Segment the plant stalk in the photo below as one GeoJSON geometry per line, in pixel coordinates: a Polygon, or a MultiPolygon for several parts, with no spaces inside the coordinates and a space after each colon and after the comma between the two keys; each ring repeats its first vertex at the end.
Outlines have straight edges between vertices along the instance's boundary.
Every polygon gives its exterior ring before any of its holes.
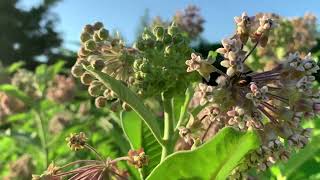
{"type": "Polygon", "coordinates": [[[38,110],[34,110],[35,117],[38,128],[38,133],[41,143],[42,149],[45,155],[45,166],[48,167],[49,161],[49,152],[48,148],[47,143],[46,131],[45,131],[43,119],[42,119],[39,111],[38,110]]]}

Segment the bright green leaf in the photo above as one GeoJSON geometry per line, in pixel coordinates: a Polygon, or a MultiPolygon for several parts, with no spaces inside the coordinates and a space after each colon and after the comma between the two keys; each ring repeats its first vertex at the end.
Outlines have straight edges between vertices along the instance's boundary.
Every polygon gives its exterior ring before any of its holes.
{"type": "Polygon", "coordinates": [[[144,177],[146,176],[160,163],[162,147],[157,143],[157,141],[154,137],[151,132],[142,121],[140,117],[133,111],[130,112],[124,112],[121,114],[121,118],[123,129],[127,137],[130,142],[132,149],[138,149],[142,147],[148,156],[149,161],[148,165],[144,167],[142,172],[144,177]]]}
{"type": "Polygon", "coordinates": [[[259,137],[255,132],[251,131],[244,133],[229,127],[223,129],[212,139],[203,145],[196,149],[191,151],[184,151],[175,153],[167,157],[167,159],[153,170],[147,179],[152,180],[164,179],[168,180],[187,179],[212,179],[219,180],[226,179],[231,172],[239,163],[247,153],[259,147],[260,143],[259,137]]]}

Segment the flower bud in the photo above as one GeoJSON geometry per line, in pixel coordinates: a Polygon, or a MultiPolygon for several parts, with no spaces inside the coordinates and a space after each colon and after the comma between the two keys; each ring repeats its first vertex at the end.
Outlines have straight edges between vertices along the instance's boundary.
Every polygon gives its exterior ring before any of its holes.
{"type": "Polygon", "coordinates": [[[81,82],[85,85],[90,85],[90,84],[95,78],[88,73],[86,71],[81,77],[81,82]]]}
{"type": "Polygon", "coordinates": [[[97,33],[100,39],[103,40],[107,40],[109,36],[109,31],[107,29],[103,28],[102,28],[97,32],[99,33],[97,33]]]}
{"type": "Polygon", "coordinates": [[[88,51],[83,47],[81,47],[78,52],[78,56],[81,57],[85,57],[89,55],[91,53],[88,51]]]}
{"type": "Polygon", "coordinates": [[[85,71],[81,65],[80,64],[76,64],[71,68],[71,72],[74,77],[81,77],[85,72],[85,71]]]}
{"type": "Polygon", "coordinates": [[[98,30],[102,28],[104,26],[102,22],[96,22],[95,24],[94,22],[93,28],[94,30],[98,30]]]}
{"type": "Polygon", "coordinates": [[[172,23],[170,27],[168,29],[168,34],[170,34],[172,36],[177,33],[178,33],[179,30],[175,23],[172,23]]]}
{"type": "Polygon", "coordinates": [[[94,32],[93,26],[89,24],[88,24],[84,26],[83,32],[90,33],[88,34],[93,34],[94,32]]]}
{"type": "Polygon", "coordinates": [[[91,82],[89,87],[88,90],[89,94],[94,97],[97,97],[103,93],[103,87],[104,87],[102,83],[96,80],[91,82]]]}
{"type": "Polygon", "coordinates": [[[95,104],[97,108],[102,108],[106,106],[107,98],[103,96],[100,96],[95,99],[95,104]]]}
{"type": "Polygon", "coordinates": [[[153,31],[154,34],[158,40],[163,39],[164,35],[164,28],[159,26],[158,26],[154,28],[153,31]]]}
{"type": "Polygon", "coordinates": [[[101,40],[98,34],[98,32],[95,32],[93,36],[93,40],[96,42],[101,42],[102,40],[102,38],[101,40]]]}
{"type": "Polygon", "coordinates": [[[81,43],[84,43],[90,39],[91,39],[91,37],[90,33],[86,32],[82,32],[80,36],[81,43]]]}
{"type": "Polygon", "coordinates": [[[103,60],[98,59],[96,60],[91,61],[91,64],[93,68],[99,71],[101,71],[105,66],[105,64],[103,60]]]}
{"type": "Polygon", "coordinates": [[[96,48],[96,44],[94,40],[89,40],[85,42],[85,50],[92,51],[94,51],[96,48]]]}

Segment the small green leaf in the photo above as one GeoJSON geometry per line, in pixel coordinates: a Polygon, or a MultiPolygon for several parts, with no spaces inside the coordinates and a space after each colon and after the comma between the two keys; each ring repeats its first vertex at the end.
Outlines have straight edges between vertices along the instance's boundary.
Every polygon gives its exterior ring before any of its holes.
{"type": "Polygon", "coordinates": [[[216,51],[209,51],[207,58],[208,59],[212,60],[214,62],[215,61],[218,54],[216,51]]]}
{"type": "Polygon", "coordinates": [[[29,104],[31,101],[30,97],[26,95],[23,91],[19,90],[16,86],[9,84],[3,84],[1,85],[0,86],[0,92],[3,92],[9,95],[17,98],[27,104],[29,104]]]}
{"type": "Polygon", "coordinates": [[[191,151],[184,151],[175,153],[167,157],[164,162],[156,167],[147,178],[149,180],[153,180],[164,179],[168,180],[187,179],[212,179],[219,180],[226,179],[234,168],[235,168],[247,153],[259,147],[260,143],[259,137],[255,132],[251,131],[244,133],[229,127],[223,129],[212,139],[203,145],[196,149],[191,151]]]}
{"type": "Polygon", "coordinates": [[[156,122],[156,117],[150,110],[146,108],[141,99],[133,92],[122,83],[122,82],[115,79],[110,76],[99,71],[94,70],[92,67],[83,67],[92,75],[99,80],[108,88],[115,92],[119,98],[127,103],[141,118],[153,134],[159,143],[162,144],[162,141],[160,127],[157,121],[156,122]]]}
{"type": "Polygon", "coordinates": [[[143,177],[145,177],[160,163],[162,147],[158,144],[156,139],[154,137],[151,132],[142,121],[140,117],[138,116],[136,112],[132,111],[130,112],[122,112],[121,115],[122,126],[125,133],[127,137],[130,142],[132,149],[138,149],[142,147],[148,157],[149,161],[148,165],[144,167],[142,171],[143,177]]]}

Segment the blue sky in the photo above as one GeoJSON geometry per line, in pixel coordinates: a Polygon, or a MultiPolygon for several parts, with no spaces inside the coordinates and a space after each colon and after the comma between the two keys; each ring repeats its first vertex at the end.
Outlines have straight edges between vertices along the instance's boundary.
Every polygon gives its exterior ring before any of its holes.
{"type": "MultiPolygon", "coordinates": [[[[145,9],[149,9],[149,13],[151,17],[160,16],[165,19],[169,19],[175,14],[176,10],[182,9],[189,4],[194,4],[200,7],[201,13],[204,17],[206,21],[205,26],[205,30],[202,35],[211,42],[215,42],[231,34],[234,30],[234,26],[233,17],[239,15],[245,11],[250,15],[260,12],[273,12],[281,15],[290,17],[297,16],[302,16],[306,12],[312,12],[319,17],[320,13],[320,0],[219,0],[156,0],[106,0],[63,0],[51,10],[59,16],[59,21],[57,25],[57,30],[62,33],[65,43],[65,47],[73,49],[77,48],[79,40],[79,36],[84,25],[90,23],[97,21],[102,21],[108,29],[115,29],[119,30],[126,40],[130,43],[134,40],[140,18],[144,14],[145,9]]],[[[26,8],[41,2],[41,0],[22,0],[21,5],[26,8]]]]}

